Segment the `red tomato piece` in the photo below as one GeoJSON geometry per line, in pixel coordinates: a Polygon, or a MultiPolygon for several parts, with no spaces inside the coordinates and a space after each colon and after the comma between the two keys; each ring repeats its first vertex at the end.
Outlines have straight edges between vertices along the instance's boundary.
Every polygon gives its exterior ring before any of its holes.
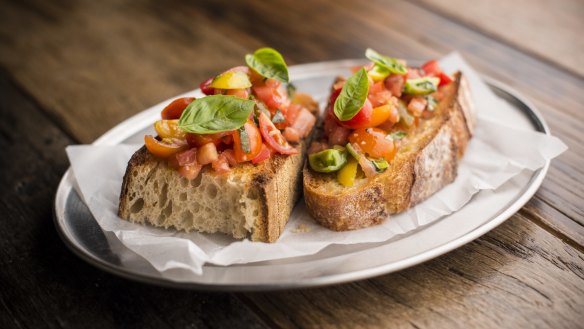
{"type": "Polygon", "coordinates": [[[300,138],[303,138],[309,135],[316,122],[316,118],[310,111],[303,107],[302,107],[299,112],[296,119],[292,125],[292,128],[296,129],[298,133],[300,138]]]}
{"type": "Polygon", "coordinates": [[[428,102],[427,101],[424,97],[417,96],[412,98],[408,104],[407,108],[414,116],[418,117],[422,114],[426,107],[428,102]]]}
{"type": "Polygon", "coordinates": [[[267,116],[263,113],[261,113],[259,118],[260,128],[261,134],[265,142],[274,150],[279,153],[284,154],[294,154],[298,153],[298,150],[292,147],[281,134],[280,130],[278,130],[267,116]]]}
{"type": "Polygon", "coordinates": [[[342,121],[335,117],[338,123],[342,126],[352,129],[365,128],[370,127],[371,121],[372,112],[373,110],[371,102],[366,98],[364,105],[354,117],[349,120],[342,121]]]}
{"type": "Polygon", "coordinates": [[[210,86],[214,78],[215,77],[211,77],[206,80],[202,82],[199,86],[202,92],[206,95],[214,95],[215,93],[215,89],[211,87],[210,86]]]}
{"type": "Polygon", "coordinates": [[[348,141],[348,137],[352,131],[349,129],[341,126],[335,125],[331,132],[328,136],[328,141],[330,145],[340,145],[344,146],[348,141]]]}
{"type": "Polygon", "coordinates": [[[390,91],[393,96],[397,97],[401,97],[404,85],[404,80],[402,76],[401,75],[393,74],[395,75],[391,75],[385,79],[385,85],[386,89],[390,91]]]}
{"type": "Polygon", "coordinates": [[[430,60],[421,66],[421,68],[424,72],[425,77],[426,76],[438,76],[442,71],[437,60],[430,60]]]}
{"type": "Polygon", "coordinates": [[[191,102],[196,99],[192,97],[184,97],[180,98],[174,100],[162,110],[161,114],[162,120],[174,120],[180,118],[184,110],[191,102]]]}
{"type": "Polygon", "coordinates": [[[452,82],[453,80],[451,77],[443,72],[441,72],[439,76],[440,80],[439,87],[446,85],[452,82]]]}
{"type": "Polygon", "coordinates": [[[278,81],[273,79],[267,79],[266,83],[254,85],[252,89],[256,96],[261,101],[273,112],[277,109],[282,109],[282,105],[284,104],[285,100],[283,96],[280,92],[278,87],[275,86],[280,84],[277,84],[269,81],[278,81]]]}
{"type": "Polygon", "coordinates": [[[296,143],[300,141],[300,137],[301,138],[299,133],[298,130],[292,127],[287,127],[284,129],[284,133],[283,135],[288,142],[294,142],[296,143]]]}
{"type": "Polygon", "coordinates": [[[176,154],[176,158],[179,166],[183,166],[197,163],[197,150],[196,148],[192,148],[190,149],[176,154]]]}
{"type": "Polygon", "coordinates": [[[244,124],[244,128],[248,138],[249,152],[245,152],[242,147],[242,141],[240,131],[236,130],[233,135],[234,145],[233,143],[234,155],[235,159],[238,163],[249,161],[256,157],[261,150],[262,140],[262,135],[253,121],[248,119],[248,121],[244,124]]]}
{"type": "Polygon", "coordinates": [[[261,150],[257,156],[253,159],[252,158],[252,163],[255,164],[262,162],[270,158],[272,154],[272,152],[270,148],[264,144],[262,144],[262,146],[261,150]]]}
{"type": "Polygon", "coordinates": [[[221,153],[216,160],[214,160],[211,164],[214,171],[220,174],[222,174],[230,171],[231,169],[230,165],[227,159],[227,156],[223,153],[221,153]]]}

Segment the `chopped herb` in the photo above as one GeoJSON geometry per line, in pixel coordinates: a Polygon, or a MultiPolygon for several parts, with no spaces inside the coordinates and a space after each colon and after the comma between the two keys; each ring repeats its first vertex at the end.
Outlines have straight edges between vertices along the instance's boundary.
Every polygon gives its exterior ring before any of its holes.
{"type": "Polygon", "coordinates": [[[285,118],[283,114],[280,110],[281,109],[277,109],[275,114],[274,115],[272,119],[272,122],[276,124],[285,122],[285,118]]]}
{"type": "Polygon", "coordinates": [[[375,167],[377,172],[382,172],[386,170],[389,166],[388,162],[385,159],[381,158],[383,159],[374,160],[370,160],[373,164],[375,167]]]}
{"type": "Polygon", "coordinates": [[[433,96],[429,95],[428,95],[424,97],[427,101],[427,105],[426,109],[429,111],[434,111],[437,105],[437,101],[436,100],[433,96]]]}
{"type": "Polygon", "coordinates": [[[246,130],[245,129],[245,125],[238,129],[238,130],[240,134],[240,142],[242,151],[247,154],[251,153],[251,150],[249,136],[246,130]]]}
{"type": "Polygon", "coordinates": [[[407,135],[406,132],[401,131],[398,131],[391,133],[386,136],[385,138],[390,141],[397,140],[404,138],[407,135]]]}

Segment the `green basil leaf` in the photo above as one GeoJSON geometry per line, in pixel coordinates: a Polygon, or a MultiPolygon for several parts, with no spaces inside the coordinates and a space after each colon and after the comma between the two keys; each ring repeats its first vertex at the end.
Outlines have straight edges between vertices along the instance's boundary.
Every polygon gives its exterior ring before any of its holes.
{"type": "Polygon", "coordinates": [[[246,130],[244,125],[238,129],[240,134],[240,145],[243,152],[247,154],[251,153],[250,141],[249,136],[246,130]]]}
{"type": "Polygon", "coordinates": [[[255,101],[242,99],[235,96],[217,95],[213,95],[197,99],[187,106],[183,112],[179,120],[179,128],[187,132],[201,134],[206,134],[234,130],[239,128],[244,125],[255,106],[255,101]]]}
{"type": "Polygon", "coordinates": [[[387,69],[392,73],[395,74],[405,75],[407,72],[407,67],[401,63],[395,58],[384,56],[369,48],[367,48],[366,51],[365,56],[370,60],[376,64],[387,69]]]}
{"type": "Polygon", "coordinates": [[[342,121],[346,121],[352,119],[359,111],[363,106],[367,98],[369,87],[369,83],[367,73],[364,68],[362,68],[347,79],[334,105],[334,112],[338,119],[342,121]]]}
{"type": "Polygon", "coordinates": [[[245,58],[247,65],[265,78],[270,78],[278,80],[282,82],[288,83],[289,79],[288,70],[287,66],[281,54],[274,49],[266,47],[267,48],[261,48],[255,51],[254,54],[247,54],[245,58]]]}

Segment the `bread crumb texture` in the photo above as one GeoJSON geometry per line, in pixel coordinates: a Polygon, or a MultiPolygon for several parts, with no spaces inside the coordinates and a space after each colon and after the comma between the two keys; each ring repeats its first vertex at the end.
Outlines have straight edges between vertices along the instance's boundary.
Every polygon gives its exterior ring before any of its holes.
{"type": "Polygon", "coordinates": [[[242,165],[228,174],[218,175],[211,170],[205,168],[198,177],[189,181],[167,166],[165,161],[154,158],[144,148],[134,155],[128,167],[120,201],[119,216],[135,223],[148,223],[154,226],[189,231],[197,231],[211,233],[221,232],[239,239],[245,238],[252,231],[255,221],[260,215],[261,210],[259,191],[250,184],[251,176],[258,168],[251,165],[242,165]]]}

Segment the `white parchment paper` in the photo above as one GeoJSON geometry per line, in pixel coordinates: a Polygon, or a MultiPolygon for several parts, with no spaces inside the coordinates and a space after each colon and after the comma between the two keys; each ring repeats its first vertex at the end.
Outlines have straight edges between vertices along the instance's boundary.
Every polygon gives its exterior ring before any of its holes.
{"type": "MultiPolygon", "coordinates": [[[[166,274],[175,269],[181,269],[194,275],[202,274],[204,263],[224,265],[270,260],[314,254],[332,244],[349,244],[382,242],[438,220],[462,207],[480,190],[491,190],[496,193],[498,187],[525,170],[534,171],[568,148],[557,138],[529,130],[513,128],[513,121],[508,118],[518,112],[493,94],[476,73],[458,54],[454,53],[441,60],[442,67],[448,72],[462,70],[469,80],[478,114],[477,128],[459,168],[458,176],[455,181],[424,202],[404,213],[393,216],[380,225],[360,230],[347,232],[332,232],[315,224],[308,214],[302,200],[295,208],[283,234],[277,242],[270,244],[247,241],[237,241],[220,234],[185,233],[129,223],[117,217],[118,200],[123,176],[127,162],[140,145],[113,145],[109,146],[79,145],[67,147],[67,152],[76,182],[76,189],[103,230],[114,234],[122,244],[148,261],[161,275],[171,279],[177,278],[166,274]]],[[[515,120],[527,120],[519,113],[515,120]]]]}

